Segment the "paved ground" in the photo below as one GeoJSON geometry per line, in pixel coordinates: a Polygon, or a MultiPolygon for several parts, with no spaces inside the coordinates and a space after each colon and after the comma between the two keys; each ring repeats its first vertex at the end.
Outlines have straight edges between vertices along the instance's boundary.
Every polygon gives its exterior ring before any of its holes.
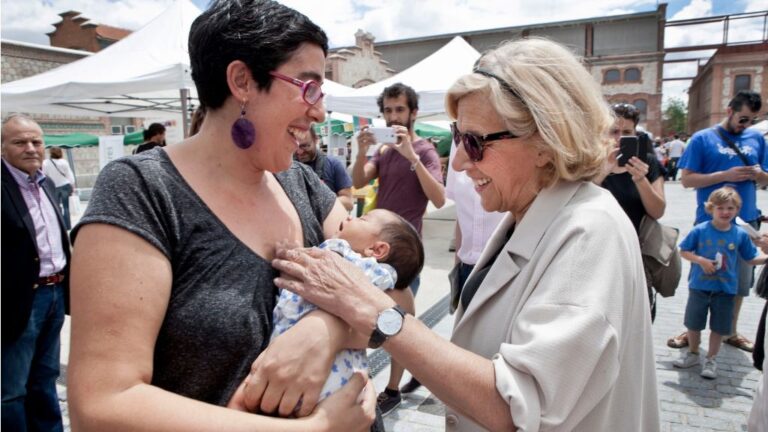
{"type": "MultiPolygon", "coordinates": [[[[657,318],[653,327],[662,425],[662,431],[746,431],[746,418],[752,405],[752,399],[760,374],[751,364],[751,355],[724,344],[718,357],[719,377],[711,382],[699,377],[700,367],[683,370],[673,368],[671,362],[680,351],[666,347],[666,338],[683,330],[683,313],[687,295],[687,276],[688,263],[684,261],[684,279],[675,297],[665,299],[659,298],[657,318]]],[[[428,314],[424,317],[437,333],[447,338],[450,334],[454,318],[448,315],[445,296],[448,292],[447,273],[452,266],[453,254],[448,252],[448,244],[453,231],[455,212],[450,202],[445,208],[430,212],[424,226],[424,240],[427,260],[417,301],[417,315],[428,314]]],[[[399,409],[384,419],[388,432],[444,431],[443,419],[444,405],[423,388],[403,401],[399,409]]],[[[679,228],[684,236],[691,227],[695,208],[695,192],[681,188],[680,183],[668,183],[666,189],[668,208],[662,222],[679,228]]],[[[749,296],[745,301],[739,325],[739,332],[753,338],[764,301],[749,296]]],[[[383,390],[388,378],[387,356],[383,353],[372,352],[378,363],[372,361],[376,387],[383,390]]],[[[62,363],[68,363],[69,326],[67,321],[62,333],[62,363]]],[[[758,191],[758,205],[768,210],[768,191],[758,191]]],[[[63,407],[66,411],[65,380],[63,376],[60,392],[63,407]]]]}

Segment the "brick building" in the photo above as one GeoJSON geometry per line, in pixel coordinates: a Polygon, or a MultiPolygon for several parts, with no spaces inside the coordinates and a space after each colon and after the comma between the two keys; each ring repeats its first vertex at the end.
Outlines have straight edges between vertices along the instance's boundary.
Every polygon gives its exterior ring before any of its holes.
{"type": "MultiPolygon", "coordinates": [[[[739,90],[748,89],[754,90],[762,95],[764,102],[768,97],[768,44],[764,43],[724,46],[719,48],[706,64],[700,67],[689,89],[688,112],[688,132],[694,132],[711,126],[721,121],[726,117],[727,104],[739,90]]],[[[765,101],[763,111],[765,113],[765,101]]]]}
{"type": "Polygon", "coordinates": [[[376,43],[369,47],[373,42],[373,36],[360,30],[356,35],[356,46],[332,49],[325,77],[343,84],[356,87],[391,76],[391,71],[399,72],[415,64],[449,42],[454,36],[461,36],[478,51],[482,52],[506,40],[537,36],[548,38],[566,45],[583,58],[586,65],[596,80],[600,82],[606,99],[611,102],[626,102],[635,104],[641,110],[641,125],[657,136],[661,131],[662,78],[664,55],[664,31],[666,4],[661,3],[655,11],[615,16],[455,33],[376,43]],[[341,71],[343,66],[335,67],[333,63],[336,55],[344,56],[346,64],[359,63],[354,67],[341,71]],[[371,63],[367,68],[361,65],[367,61],[371,63]]]}
{"type": "Polygon", "coordinates": [[[68,11],[60,14],[62,21],[54,24],[55,30],[47,34],[50,39],[50,45],[56,47],[66,48],[93,52],[97,52],[116,42],[130,34],[130,30],[123,29],[100,24],[90,23],[88,19],[82,16],[80,12],[74,11],[68,11]]]}
{"type": "Polygon", "coordinates": [[[355,88],[359,88],[382,80],[394,75],[396,71],[389,67],[388,62],[382,58],[381,53],[375,51],[374,36],[359,29],[355,34],[356,42],[355,46],[335,50],[329,54],[326,64],[326,78],[355,88]]]}

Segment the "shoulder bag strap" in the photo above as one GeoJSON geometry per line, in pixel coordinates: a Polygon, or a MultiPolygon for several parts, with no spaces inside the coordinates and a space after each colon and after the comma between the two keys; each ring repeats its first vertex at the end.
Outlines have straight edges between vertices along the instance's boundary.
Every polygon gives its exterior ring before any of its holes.
{"type": "Polygon", "coordinates": [[[722,133],[718,127],[713,128],[717,133],[726,143],[731,149],[735,151],[746,167],[751,165],[745,155],[741,151],[736,144],[722,133]]]}
{"type": "Polygon", "coordinates": [[[49,158],[49,159],[54,167],[63,177],[67,178],[67,177],[59,168],[55,162],[52,158],[49,158]]]}

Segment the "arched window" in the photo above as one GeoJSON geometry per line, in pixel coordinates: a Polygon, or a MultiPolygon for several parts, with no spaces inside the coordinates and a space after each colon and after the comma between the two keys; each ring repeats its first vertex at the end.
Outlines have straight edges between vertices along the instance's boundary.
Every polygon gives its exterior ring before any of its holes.
{"type": "Polygon", "coordinates": [[[641,77],[641,76],[639,68],[633,67],[629,68],[627,68],[624,72],[624,81],[632,82],[636,82],[640,81],[641,77]]]}
{"type": "Polygon", "coordinates": [[[647,111],[647,101],[644,99],[637,99],[632,102],[632,103],[637,109],[639,111],[640,115],[640,119],[641,121],[646,119],[647,111]]]}
{"type": "Polygon", "coordinates": [[[621,78],[620,70],[616,69],[609,69],[605,71],[604,76],[604,83],[616,83],[620,82],[621,78]]]}
{"type": "Polygon", "coordinates": [[[734,95],[741,90],[749,90],[751,87],[751,76],[747,74],[743,74],[741,75],[736,75],[734,79],[734,95]]]}

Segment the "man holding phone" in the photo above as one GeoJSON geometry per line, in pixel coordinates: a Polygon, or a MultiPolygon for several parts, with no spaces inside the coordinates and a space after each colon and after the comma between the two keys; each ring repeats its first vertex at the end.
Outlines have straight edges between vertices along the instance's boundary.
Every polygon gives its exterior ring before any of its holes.
{"type": "MultiPolygon", "coordinates": [[[[704,207],[709,195],[712,191],[725,185],[731,186],[738,191],[743,203],[739,213],[740,218],[749,223],[754,229],[759,229],[760,212],[756,205],[756,185],[768,185],[768,152],[764,138],[759,132],[747,128],[755,121],[762,106],[761,98],[758,93],[750,90],[740,90],[729,103],[727,109],[727,118],[717,125],[697,132],[692,136],[679,162],[682,185],[687,188],[691,187],[697,189],[697,208],[695,224],[710,220],[712,215],[707,214],[704,207]]],[[[753,351],[754,344],[744,336],[738,334],[737,329],[738,317],[744,297],[748,295],[754,279],[753,271],[754,267],[739,259],[738,288],[735,300],[732,328],[734,333],[725,339],[725,343],[749,352],[753,351]]],[[[678,336],[670,338],[666,343],[673,348],[682,348],[689,344],[684,332],[678,336]]]]}
{"type": "MultiPolygon", "coordinates": [[[[375,178],[379,177],[379,189],[377,195],[377,207],[395,212],[407,220],[421,233],[424,214],[429,200],[439,209],[445,202],[445,190],[443,185],[440,161],[434,145],[428,140],[418,139],[413,129],[418,110],[418,96],[414,89],[401,83],[397,83],[384,89],[377,101],[380,111],[386,122],[387,127],[392,127],[397,142],[381,146],[369,161],[367,155],[369,147],[379,142],[374,134],[366,127],[357,135],[358,150],[352,171],[353,184],[355,188],[362,188],[375,178]]],[[[393,361],[388,386],[379,396],[378,403],[383,415],[390,413],[402,402],[399,385],[404,369],[393,361]]],[[[421,281],[418,276],[411,285],[411,290],[400,291],[392,290],[388,292],[407,312],[415,315],[414,297],[421,281]]],[[[420,384],[414,379],[402,388],[407,393],[416,389],[420,384]]]]}

